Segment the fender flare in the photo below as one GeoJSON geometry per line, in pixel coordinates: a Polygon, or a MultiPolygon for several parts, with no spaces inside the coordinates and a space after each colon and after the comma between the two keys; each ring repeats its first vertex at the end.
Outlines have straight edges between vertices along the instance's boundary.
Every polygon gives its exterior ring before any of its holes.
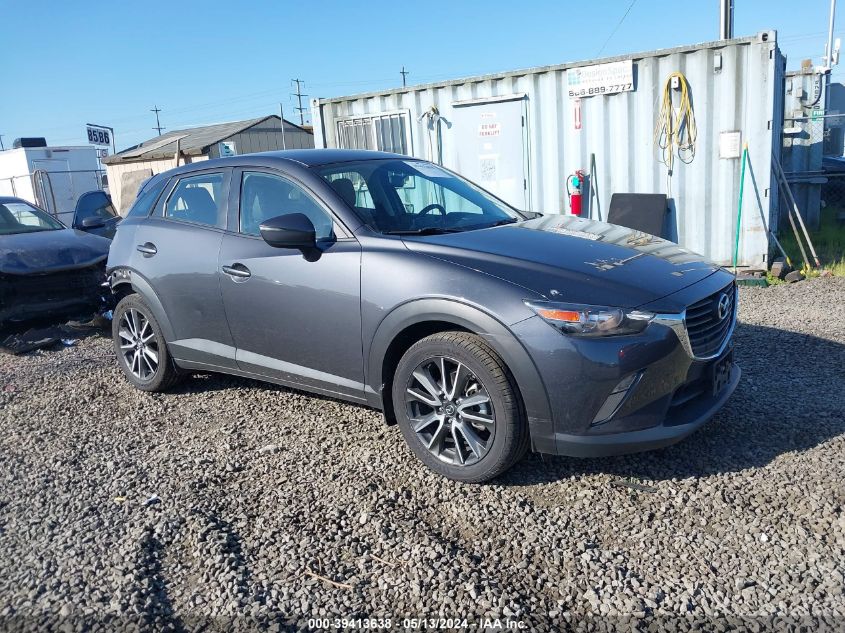
{"type": "Polygon", "coordinates": [[[111,275],[111,288],[113,292],[129,284],[133,291],[141,296],[152,312],[161,327],[163,336],[168,343],[175,339],[175,334],[172,325],[160,300],[149,282],[136,271],[128,268],[116,268],[111,275]]]}
{"type": "Polygon", "coordinates": [[[366,382],[368,394],[373,405],[383,409],[383,398],[389,398],[391,394],[383,394],[384,380],[382,373],[383,360],[391,344],[401,332],[412,326],[431,321],[447,322],[475,333],[483,338],[503,360],[513,375],[521,394],[530,426],[540,425],[544,427],[551,424],[552,419],[550,406],[544,383],[533,361],[521,343],[505,325],[494,317],[475,306],[449,299],[419,299],[402,304],[389,313],[378,326],[371,342],[366,364],[367,371],[366,382]]]}

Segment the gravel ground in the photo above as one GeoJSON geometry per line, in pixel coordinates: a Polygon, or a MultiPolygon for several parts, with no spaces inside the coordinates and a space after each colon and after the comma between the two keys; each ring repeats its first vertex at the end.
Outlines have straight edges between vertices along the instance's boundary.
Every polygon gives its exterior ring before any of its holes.
{"type": "Polygon", "coordinates": [[[387,427],[373,410],[235,378],[199,375],[171,394],[148,395],[132,390],[119,373],[107,338],[95,334],[71,347],[0,360],[0,629],[121,628],[188,630],[309,627],[308,619],[361,618],[389,618],[398,630],[406,617],[465,617],[471,626],[487,617],[538,631],[579,627],[659,629],[733,627],[761,630],[798,626],[841,630],[845,623],[845,467],[845,278],[741,290],[737,356],[745,375],[731,402],[710,424],[678,446],[646,454],[593,461],[531,456],[492,485],[461,485],[437,477],[413,459],[396,427],[387,427]]]}

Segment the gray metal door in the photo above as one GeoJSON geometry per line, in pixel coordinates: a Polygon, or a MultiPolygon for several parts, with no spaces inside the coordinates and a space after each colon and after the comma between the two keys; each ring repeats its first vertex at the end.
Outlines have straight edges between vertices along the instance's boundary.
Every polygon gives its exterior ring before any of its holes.
{"type": "Polygon", "coordinates": [[[455,103],[453,113],[453,127],[456,159],[455,170],[519,209],[527,209],[529,204],[527,185],[525,110],[525,99],[520,97],[515,99],[486,102],[455,103]]]}

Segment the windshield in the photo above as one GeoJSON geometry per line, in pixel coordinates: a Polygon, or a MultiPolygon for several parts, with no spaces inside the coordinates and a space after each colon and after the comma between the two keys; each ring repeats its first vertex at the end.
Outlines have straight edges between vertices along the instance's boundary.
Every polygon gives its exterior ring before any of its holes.
{"type": "Polygon", "coordinates": [[[45,212],[23,201],[0,202],[0,235],[64,229],[64,225],[45,212]]]}
{"type": "Polygon", "coordinates": [[[436,165],[424,161],[389,159],[343,163],[317,167],[316,171],[328,182],[367,225],[384,234],[415,234],[460,231],[483,228],[516,221],[520,218],[517,212],[471,183],[436,165]]]}

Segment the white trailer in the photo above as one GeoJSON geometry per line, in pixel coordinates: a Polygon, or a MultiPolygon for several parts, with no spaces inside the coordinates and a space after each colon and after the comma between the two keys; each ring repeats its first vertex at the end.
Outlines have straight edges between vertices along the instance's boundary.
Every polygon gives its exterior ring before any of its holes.
{"type": "Polygon", "coordinates": [[[102,173],[95,148],[88,146],[69,146],[65,147],[23,147],[0,151],[0,194],[20,197],[42,207],[69,226],[72,222],[77,200],[84,193],[101,188],[100,174],[102,173]]]}

